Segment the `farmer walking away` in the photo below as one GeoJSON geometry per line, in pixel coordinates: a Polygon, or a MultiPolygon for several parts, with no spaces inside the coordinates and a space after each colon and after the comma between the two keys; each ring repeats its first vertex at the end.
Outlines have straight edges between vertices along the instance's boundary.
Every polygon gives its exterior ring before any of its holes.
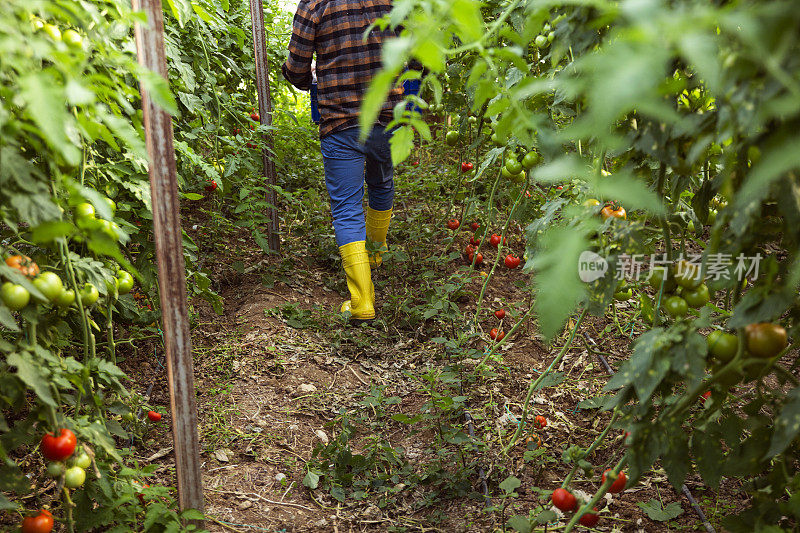
{"type": "Polygon", "coordinates": [[[300,90],[310,90],[313,77],[312,61],[316,53],[317,98],[320,115],[319,129],[326,184],[329,195],[335,233],[351,298],[340,307],[343,313],[350,312],[352,321],[372,320],[375,316],[373,284],[371,278],[371,269],[381,265],[382,253],[387,250],[387,234],[392,212],[394,193],[393,171],[389,142],[391,134],[385,127],[392,119],[392,107],[402,99],[402,88],[393,89],[384,103],[379,118],[364,143],[359,141],[358,116],[362,101],[371,80],[380,70],[382,44],[398,34],[395,30],[374,28],[364,39],[364,33],[371,24],[391,11],[391,0],[300,0],[294,19],[288,58],[282,69],[284,77],[300,90]],[[365,180],[368,193],[368,205],[365,217],[362,205],[365,180]],[[367,251],[366,240],[375,242],[374,254],[367,251]]]}

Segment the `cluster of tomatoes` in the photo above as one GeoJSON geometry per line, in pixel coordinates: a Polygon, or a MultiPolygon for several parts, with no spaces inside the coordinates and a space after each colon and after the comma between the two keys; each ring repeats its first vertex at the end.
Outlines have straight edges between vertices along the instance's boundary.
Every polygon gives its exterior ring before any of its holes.
{"type": "MultiPolygon", "coordinates": [[[[571,493],[568,489],[562,487],[554,490],[551,496],[551,500],[554,506],[563,512],[572,512],[578,509],[578,501],[575,495],[571,493]]],[[[625,488],[627,483],[627,477],[625,472],[620,472],[609,488],[607,492],[614,494],[622,492],[625,488]]],[[[597,508],[593,507],[593,513],[584,513],[579,520],[580,524],[587,527],[595,527],[599,521],[600,517],[597,513],[597,508]]],[[[602,479],[601,483],[605,483],[607,475],[613,469],[607,469],[602,475],[602,479]]]]}
{"type": "MultiPolygon", "coordinates": [[[[58,274],[49,270],[41,272],[38,264],[25,255],[15,253],[5,258],[6,265],[17,270],[27,278],[32,280],[33,286],[45,297],[36,304],[48,302],[62,308],[69,308],[75,301],[77,295],[84,307],[90,307],[99,300],[99,290],[90,282],[85,282],[76,295],[75,290],[66,288],[58,274]]],[[[118,242],[122,234],[119,225],[112,220],[97,218],[93,204],[84,202],[75,206],[73,216],[75,225],[86,232],[98,232],[118,242]]],[[[20,311],[32,302],[31,292],[24,286],[7,280],[0,287],[0,300],[11,310],[20,311]]],[[[126,294],[131,290],[134,284],[133,276],[125,270],[118,270],[115,276],[106,282],[109,293],[126,294]]],[[[116,210],[116,203],[109,198],[103,197],[113,217],[116,210]]]]}
{"type": "Polygon", "coordinates": [[[83,49],[83,38],[75,29],[67,29],[62,33],[60,28],[54,24],[49,23],[37,17],[33,17],[31,23],[35,32],[44,31],[50,38],[53,42],[62,42],[71,48],[78,49],[83,49]]]}
{"type": "MultiPolygon", "coordinates": [[[[86,478],[86,470],[91,466],[92,460],[84,448],[80,449],[76,455],[77,437],[71,429],[59,429],[61,430],[43,435],[40,444],[40,451],[45,459],[50,461],[47,466],[48,476],[55,478],[62,478],[64,486],[68,489],[74,489],[84,485],[86,478]]],[[[42,509],[36,513],[25,517],[20,526],[22,533],[49,533],[54,527],[54,518],[48,510],[42,509]]]]}
{"type": "Polygon", "coordinates": [[[653,269],[648,281],[657,293],[663,286],[662,307],[671,318],[680,318],[687,315],[689,308],[702,308],[711,300],[711,292],[700,276],[700,265],[684,260],[679,260],[670,269],[665,268],[653,269]]]}
{"type": "MultiPolygon", "coordinates": [[[[76,292],[72,289],[67,289],[58,274],[52,271],[40,272],[39,266],[28,257],[20,254],[16,254],[6,257],[5,261],[8,266],[17,270],[32,281],[33,286],[44,296],[44,300],[35,303],[43,303],[48,302],[62,308],[69,308],[76,301],[76,292]]],[[[32,299],[30,291],[22,285],[6,280],[0,287],[0,299],[6,307],[14,311],[20,311],[30,304],[32,299]]],[[[115,287],[119,294],[127,294],[133,286],[134,282],[132,275],[124,270],[120,270],[114,279],[108,282],[109,290],[115,287]]],[[[96,303],[99,298],[99,291],[92,283],[86,282],[78,294],[84,307],[88,307],[96,303]]]]}
{"type": "MultiPolygon", "coordinates": [[[[463,253],[464,257],[469,263],[478,265],[483,263],[484,258],[482,253],[476,251],[482,241],[475,233],[470,238],[469,243],[465,248],[463,253]]],[[[521,263],[521,259],[512,253],[508,253],[504,260],[504,265],[510,269],[515,269],[519,267],[521,263]]],[[[506,245],[506,239],[497,234],[492,234],[489,238],[489,243],[495,248],[499,249],[500,245],[506,245]]],[[[461,225],[458,219],[452,218],[447,223],[447,228],[453,231],[457,231],[461,225]]],[[[475,221],[470,226],[473,232],[477,232],[480,227],[479,222],[475,221]]]]}

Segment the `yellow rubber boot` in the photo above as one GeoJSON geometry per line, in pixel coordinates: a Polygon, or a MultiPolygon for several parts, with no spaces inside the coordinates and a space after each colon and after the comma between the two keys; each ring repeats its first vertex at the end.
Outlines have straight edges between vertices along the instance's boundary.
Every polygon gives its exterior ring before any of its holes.
{"type": "Polygon", "coordinates": [[[375,317],[374,302],[374,287],[372,282],[369,258],[364,241],[357,241],[341,246],[339,249],[347,280],[347,284],[351,299],[343,303],[341,309],[342,313],[349,311],[353,320],[370,320],[375,317]]]}
{"type": "Polygon", "coordinates": [[[373,241],[379,245],[379,252],[370,254],[369,261],[372,268],[380,266],[382,259],[382,253],[388,250],[387,242],[387,235],[392,213],[392,209],[381,211],[374,210],[368,206],[366,214],[366,235],[368,240],[373,241]]]}

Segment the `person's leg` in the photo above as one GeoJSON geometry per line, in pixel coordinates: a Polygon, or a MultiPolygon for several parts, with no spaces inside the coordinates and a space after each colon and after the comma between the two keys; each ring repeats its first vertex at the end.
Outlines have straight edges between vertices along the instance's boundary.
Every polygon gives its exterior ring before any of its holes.
{"type": "Polygon", "coordinates": [[[327,135],[321,140],[326,186],[329,192],[333,223],[351,298],[342,305],[342,312],[349,311],[355,320],[368,320],[374,318],[374,288],[372,283],[368,256],[365,245],[366,228],[362,206],[364,170],[365,158],[362,145],[358,142],[358,129],[349,129],[327,135]]]}
{"type": "Polygon", "coordinates": [[[380,126],[376,126],[368,137],[365,147],[365,179],[368,191],[368,204],[366,218],[366,237],[378,246],[379,251],[370,256],[371,265],[375,267],[380,266],[382,259],[382,252],[388,250],[387,237],[388,229],[392,213],[394,193],[393,170],[389,141],[392,134],[380,126]]]}

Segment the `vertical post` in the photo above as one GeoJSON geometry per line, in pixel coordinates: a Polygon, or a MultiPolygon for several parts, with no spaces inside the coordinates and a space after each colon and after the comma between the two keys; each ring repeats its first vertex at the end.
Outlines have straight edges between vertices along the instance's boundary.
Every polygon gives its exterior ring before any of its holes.
{"type": "MultiPolygon", "coordinates": [[[[272,107],[270,90],[268,57],[266,51],[266,35],[262,0],[249,0],[254,49],[257,87],[260,121],[263,126],[272,127],[272,107]]],[[[265,147],[262,151],[263,172],[268,187],[266,199],[271,206],[269,212],[268,242],[270,250],[277,252],[280,250],[280,239],[278,214],[276,205],[277,199],[275,191],[272,186],[276,185],[276,170],[274,162],[274,150],[273,137],[270,130],[263,139],[265,147]]]]}
{"type": "MultiPolygon", "coordinates": [[[[168,113],[155,105],[146,90],[141,88],[146,144],[150,160],[149,166],[160,298],[171,405],[172,425],[180,510],[192,509],[203,510],[203,496],[200,466],[197,416],[186,292],[185,269],[180,221],[172,122],[168,113]]],[[[135,32],[139,63],[167,79],[163,31],[163,16],[161,0],[132,0],[133,10],[143,10],[148,20],[147,27],[137,22],[135,32]]]]}

